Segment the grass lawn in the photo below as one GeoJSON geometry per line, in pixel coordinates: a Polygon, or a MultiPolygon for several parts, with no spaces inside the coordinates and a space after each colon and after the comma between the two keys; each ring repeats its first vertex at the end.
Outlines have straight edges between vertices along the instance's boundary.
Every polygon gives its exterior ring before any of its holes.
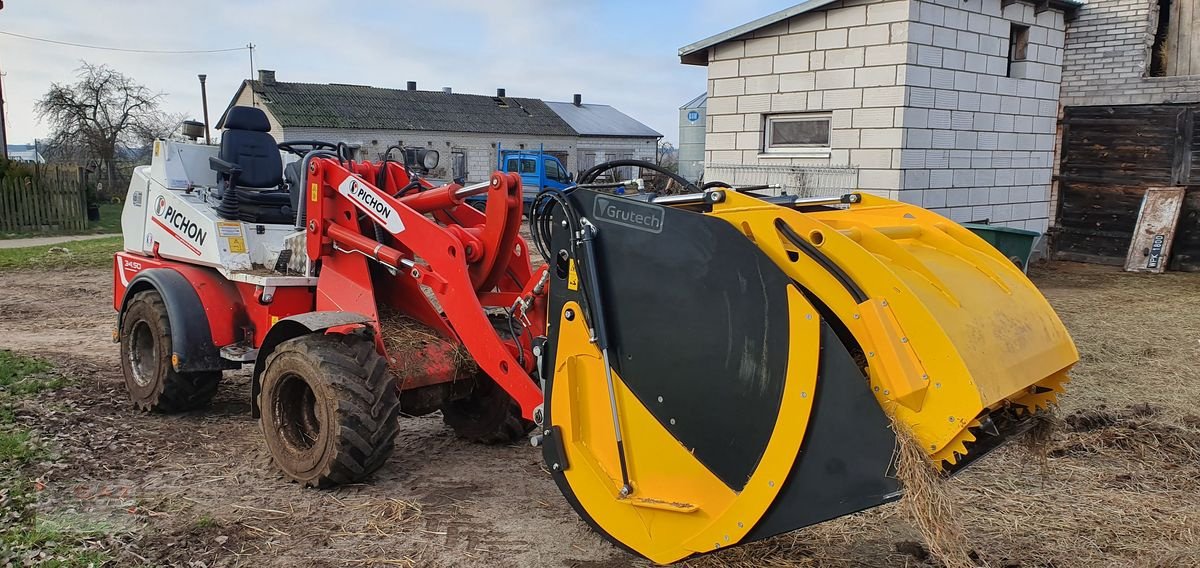
{"type": "Polygon", "coordinates": [[[30,430],[19,423],[14,409],[20,398],[60,387],[67,381],[54,372],[50,363],[0,349],[0,566],[46,566],[69,567],[102,566],[110,560],[105,553],[87,545],[85,541],[97,537],[86,528],[79,528],[39,518],[35,511],[38,495],[33,476],[26,467],[46,457],[47,451],[30,430]]]}
{"type": "Polygon", "coordinates": [[[117,234],[121,233],[120,221],[123,204],[107,203],[100,203],[100,220],[89,223],[88,229],[81,231],[50,231],[7,233],[0,233],[0,240],[11,239],[37,237],[62,236],[85,234],[117,234]]]}
{"type": "Polygon", "coordinates": [[[0,270],[19,269],[29,269],[52,270],[76,268],[101,268],[111,266],[113,254],[122,248],[123,240],[120,236],[93,239],[33,247],[8,249],[0,249],[0,270]]]}

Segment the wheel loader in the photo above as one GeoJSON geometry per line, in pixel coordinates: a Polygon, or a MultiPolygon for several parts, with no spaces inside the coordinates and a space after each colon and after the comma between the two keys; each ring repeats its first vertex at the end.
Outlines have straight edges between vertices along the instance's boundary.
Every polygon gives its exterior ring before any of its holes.
{"type": "Polygon", "coordinates": [[[385,463],[393,448],[398,416],[440,412],[456,433],[479,442],[510,443],[530,436],[567,501],[592,528],[625,549],[662,564],[768,537],[896,500],[905,490],[896,478],[897,431],[904,431],[942,472],[952,474],[1025,429],[1061,393],[1078,353],[1056,314],[1019,268],[971,232],[933,212],[857,191],[831,198],[772,195],[721,185],[702,190],[667,172],[677,191],[616,194],[597,180],[604,164],[581,175],[575,189],[540,194],[530,211],[531,243],[521,236],[522,196],[520,177],[499,171],[482,183],[435,185],[418,174],[435,154],[357,162],[343,145],[314,141],[275,143],[262,110],[233,107],[219,146],[157,140],[151,166],[136,169],[123,212],[124,248],[114,259],[115,338],[131,401],[144,411],[175,412],[201,408],[213,397],[224,371],[250,366],[252,406],[275,464],[287,478],[312,488],[365,481],[385,463]],[[473,196],[486,196],[484,211],[464,204],[473,196]],[[295,158],[285,168],[279,151],[295,158]]]}

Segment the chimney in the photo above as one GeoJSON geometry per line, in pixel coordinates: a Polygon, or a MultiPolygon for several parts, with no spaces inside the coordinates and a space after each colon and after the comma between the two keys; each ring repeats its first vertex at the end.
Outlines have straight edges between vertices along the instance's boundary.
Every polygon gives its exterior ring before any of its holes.
{"type": "Polygon", "coordinates": [[[448,86],[442,88],[442,92],[447,94],[451,94],[452,92],[452,88],[448,86]]]}
{"type": "Polygon", "coordinates": [[[574,106],[581,107],[582,105],[582,95],[580,94],[574,94],[573,97],[573,102],[574,106]]]}
{"type": "Polygon", "coordinates": [[[259,69],[258,74],[258,78],[261,83],[268,85],[275,84],[276,81],[275,72],[274,70],[259,69]]]}
{"type": "Polygon", "coordinates": [[[506,96],[506,90],[503,88],[497,88],[496,92],[496,96],[502,98],[506,96]]]}
{"type": "Polygon", "coordinates": [[[415,81],[408,81],[406,87],[407,91],[416,91],[417,89],[417,82],[415,81]]]}

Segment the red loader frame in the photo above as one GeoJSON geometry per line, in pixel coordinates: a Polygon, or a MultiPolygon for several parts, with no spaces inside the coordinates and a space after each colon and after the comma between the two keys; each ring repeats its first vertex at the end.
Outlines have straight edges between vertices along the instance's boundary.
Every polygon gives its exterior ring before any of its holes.
{"type": "MultiPolygon", "coordinates": [[[[542,403],[542,391],[530,374],[535,366],[530,332],[508,341],[502,340],[484,310],[489,308],[512,310],[534,334],[545,331],[545,289],[541,283],[546,267],[533,271],[528,245],[519,234],[523,206],[520,179],[516,174],[496,172],[487,183],[469,187],[452,184],[435,187],[418,178],[419,192],[397,197],[412,181],[401,163],[341,162],[331,158],[311,159],[306,183],[307,253],[310,260],[320,265],[314,310],[356,312],[372,320],[379,352],[391,357],[383,343],[378,306],[389,306],[466,348],[483,372],[494,379],[519,404],[523,417],[532,420],[534,409],[542,403]],[[487,208],[483,213],[463,203],[465,197],[487,192],[487,208]],[[394,278],[373,278],[367,260],[378,262],[396,273],[394,278]],[[383,229],[382,240],[367,235],[377,226],[383,229]],[[366,180],[383,180],[381,188],[366,180]]],[[[428,371],[422,376],[401,377],[401,388],[406,389],[453,380],[453,362],[447,353],[429,350],[422,354],[428,371]]]]}
{"type": "MultiPolygon", "coordinates": [[[[119,312],[131,294],[152,286],[165,293],[161,278],[168,270],[181,274],[196,294],[191,312],[173,321],[207,320],[207,328],[179,324],[178,335],[188,328],[212,351],[209,357],[192,356],[177,349],[175,366],[179,371],[237,367],[238,363],[218,360],[216,350],[242,342],[267,352],[286,337],[272,337],[273,326],[282,319],[312,312],[342,312],[361,315],[364,324],[338,325],[326,331],[340,333],[365,324],[373,329],[377,351],[392,363],[405,362],[397,388],[407,390],[456,380],[455,346],[462,345],[481,369],[515,400],[528,420],[543,400],[538,383],[531,377],[536,360],[532,352],[532,339],[546,330],[545,267],[533,270],[528,245],[519,234],[523,203],[518,175],[495,172],[487,183],[464,187],[455,183],[437,187],[408,173],[402,164],[343,161],[330,157],[310,158],[300,204],[305,210],[308,258],[318,284],[314,287],[280,287],[270,292],[262,286],[228,280],[218,270],[159,257],[121,252],[114,263],[114,306],[119,312]],[[420,353],[388,353],[380,323],[381,307],[412,319],[441,335],[447,343],[429,345],[420,353]],[[487,309],[503,309],[523,323],[525,332],[503,340],[488,315],[487,309]],[[487,192],[488,200],[483,213],[463,203],[465,197],[487,192]]],[[[259,352],[260,364],[269,353],[259,352]]],[[[173,306],[189,302],[168,302],[173,306]]]]}

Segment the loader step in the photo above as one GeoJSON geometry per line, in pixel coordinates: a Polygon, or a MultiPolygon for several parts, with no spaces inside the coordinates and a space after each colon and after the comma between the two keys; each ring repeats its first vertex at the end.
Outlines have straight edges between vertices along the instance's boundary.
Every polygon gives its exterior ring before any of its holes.
{"type": "Polygon", "coordinates": [[[220,349],[220,355],[222,359],[242,363],[254,362],[256,360],[259,350],[253,347],[248,343],[243,342],[225,346],[220,349]]]}

